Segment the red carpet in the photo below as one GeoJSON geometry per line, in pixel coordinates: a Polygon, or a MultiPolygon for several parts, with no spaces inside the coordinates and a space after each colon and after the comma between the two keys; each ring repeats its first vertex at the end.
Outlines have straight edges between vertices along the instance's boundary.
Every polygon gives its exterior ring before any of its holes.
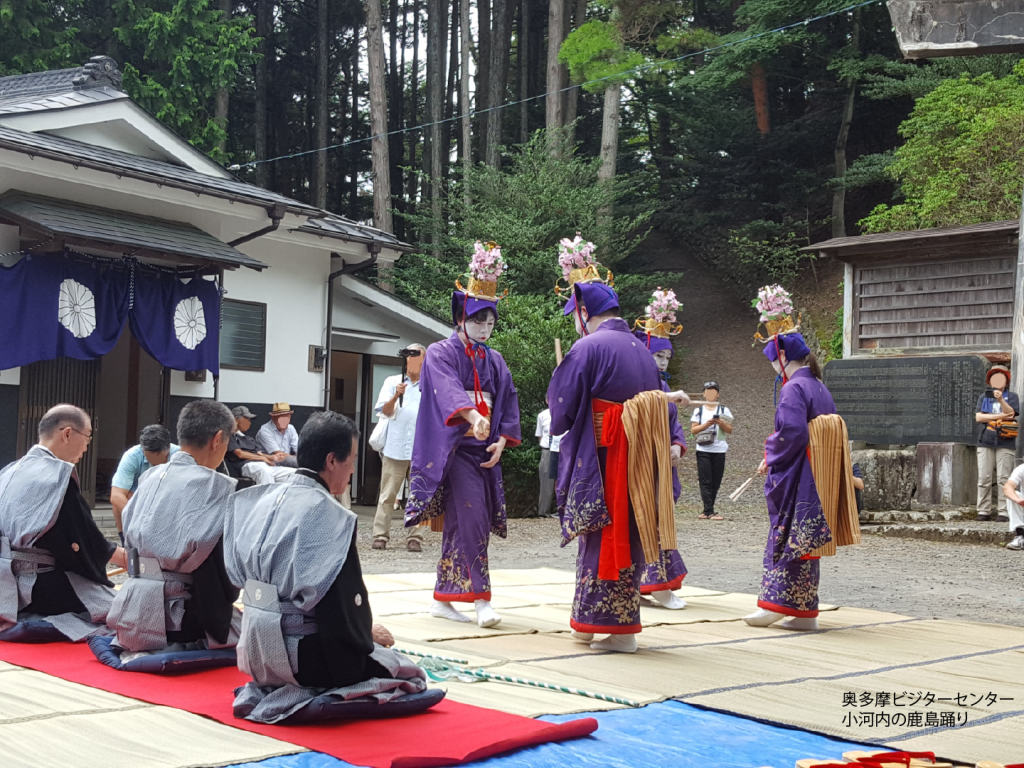
{"type": "Polygon", "coordinates": [[[375,768],[430,768],[472,761],[520,748],[587,735],[597,729],[597,720],[586,718],[560,724],[551,724],[493,710],[446,701],[426,713],[400,719],[359,721],[339,724],[290,726],[262,725],[233,717],[232,710],[233,690],[249,679],[235,668],[210,670],[177,677],[120,672],[101,664],[86,645],[61,644],[30,645],[0,642],[0,660],[53,675],[62,679],[152,703],[177,708],[208,717],[234,727],[258,733],[333,756],[353,764],[375,768]]]}

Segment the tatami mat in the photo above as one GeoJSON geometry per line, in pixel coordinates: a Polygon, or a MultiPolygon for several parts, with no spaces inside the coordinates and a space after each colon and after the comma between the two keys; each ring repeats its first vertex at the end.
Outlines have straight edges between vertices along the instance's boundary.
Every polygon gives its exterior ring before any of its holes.
{"type": "Polygon", "coordinates": [[[261,735],[239,730],[190,713],[154,705],[4,663],[0,670],[0,763],[6,768],[158,768],[182,768],[229,765],[304,751],[299,747],[261,735]]]}
{"type": "MultiPolygon", "coordinates": [[[[952,759],[1019,761],[1024,755],[1024,654],[1014,648],[1024,645],[1024,630],[1012,627],[915,618],[887,612],[823,605],[817,633],[795,633],[777,628],[750,628],[740,619],[756,607],[756,596],[691,588],[680,590],[689,605],[682,612],[643,607],[639,654],[596,653],[567,633],[573,574],[546,569],[531,571],[495,571],[494,603],[504,617],[500,627],[488,630],[429,617],[433,574],[367,577],[388,591],[370,598],[375,612],[403,644],[432,653],[465,658],[472,667],[531,680],[567,686],[647,704],[668,698],[858,741],[882,743],[915,751],[930,750],[952,759]],[[937,698],[990,691],[1007,700],[990,707],[960,708],[948,702],[931,704],[931,710],[967,714],[967,724],[955,728],[873,727],[845,725],[844,693],[930,691],[937,698]],[[387,616],[377,607],[411,609],[387,616]]],[[[441,682],[454,700],[530,716],[620,708],[614,704],[569,694],[496,682],[468,683],[441,682]]]]}

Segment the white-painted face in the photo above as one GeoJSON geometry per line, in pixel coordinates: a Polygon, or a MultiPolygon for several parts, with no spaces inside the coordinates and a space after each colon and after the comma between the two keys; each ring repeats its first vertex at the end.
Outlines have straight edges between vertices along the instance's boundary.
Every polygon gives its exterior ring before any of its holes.
{"type": "Polygon", "coordinates": [[[577,333],[581,337],[585,335],[585,331],[584,326],[588,318],[587,312],[585,308],[581,308],[579,312],[573,311],[572,315],[573,315],[575,329],[577,333]]]}
{"type": "Polygon", "coordinates": [[[467,337],[472,341],[478,343],[486,343],[493,333],[495,325],[496,319],[493,313],[489,311],[486,311],[477,313],[465,321],[464,330],[467,337]]]}
{"type": "Polygon", "coordinates": [[[672,350],[663,349],[658,351],[653,354],[654,359],[658,367],[659,371],[663,372],[667,371],[672,355],[672,350]]]}

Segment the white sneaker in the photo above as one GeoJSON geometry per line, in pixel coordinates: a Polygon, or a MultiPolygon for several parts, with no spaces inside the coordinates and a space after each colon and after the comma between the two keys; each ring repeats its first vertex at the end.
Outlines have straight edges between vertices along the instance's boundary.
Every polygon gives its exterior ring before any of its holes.
{"type": "Polygon", "coordinates": [[[651,593],[651,596],[663,607],[672,610],[679,610],[686,607],[686,602],[678,597],[675,593],[669,590],[664,590],[651,593]]]}
{"type": "Polygon", "coordinates": [[[793,617],[778,624],[778,628],[789,630],[802,631],[816,631],[819,629],[818,622],[816,617],[809,618],[793,617]]]}
{"type": "Polygon", "coordinates": [[[434,600],[430,610],[430,615],[434,617],[446,619],[459,622],[468,623],[472,621],[471,618],[454,608],[450,602],[446,602],[434,600]]]}
{"type": "Polygon", "coordinates": [[[785,614],[766,610],[760,608],[753,613],[748,615],[743,618],[744,622],[751,626],[760,627],[766,627],[784,618],[785,614]]]}
{"type": "Polygon", "coordinates": [[[1013,540],[1006,544],[1006,548],[1012,550],[1019,551],[1024,550],[1024,535],[1017,535],[1013,540]]]}
{"type": "Polygon", "coordinates": [[[491,605],[490,601],[484,600],[476,600],[474,604],[477,615],[477,623],[482,628],[488,628],[496,626],[501,622],[501,618],[491,605]]]}

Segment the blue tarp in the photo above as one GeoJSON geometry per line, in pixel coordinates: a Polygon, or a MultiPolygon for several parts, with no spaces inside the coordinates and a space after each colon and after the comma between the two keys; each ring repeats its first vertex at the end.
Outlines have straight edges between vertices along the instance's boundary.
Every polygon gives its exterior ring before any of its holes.
{"type": "MultiPolygon", "coordinates": [[[[469,764],[489,768],[634,768],[638,766],[671,766],[675,768],[792,768],[796,760],[806,758],[841,759],[842,752],[854,749],[880,749],[866,745],[841,741],[810,733],[769,725],[732,715],[704,710],[679,702],[669,701],[636,709],[625,709],[580,715],[548,716],[539,719],[551,722],[562,722],[584,716],[595,717],[601,726],[593,736],[560,743],[548,744],[469,764]]],[[[245,768],[341,768],[350,764],[320,753],[300,753],[236,767],[245,768]]]]}

